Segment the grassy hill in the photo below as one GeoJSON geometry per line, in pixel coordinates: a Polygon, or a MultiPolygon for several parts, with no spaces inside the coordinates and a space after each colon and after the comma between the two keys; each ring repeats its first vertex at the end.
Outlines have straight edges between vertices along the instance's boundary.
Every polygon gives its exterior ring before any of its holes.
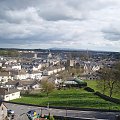
{"type": "Polygon", "coordinates": [[[111,109],[120,110],[120,105],[110,102],[104,100],[97,96],[92,93],[86,91],[82,89],[68,89],[66,90],[56,90],[50,94],[49,94],[48,98],[46,94],[42,93],[26,95],[22,96],[22,98],[14,100],[12,101],[16,102],[27,103],[38,105],[43,105],[47,106],[49,102],[50,106],[58,106],[73,107],[86,108],[90,108],[107,109],[111,109]]]}
{"type": "MultiPolygon", "coordinates": [[[[90,87],[96,91],[102,92],[101,91],[97,86],[98,86],[97,81],[98,80],[85,80],[83,81],[87,82],[87,86],[90,87]]],[[[113,96],[111,97],[115,98],[120,99],[120,96],[118,92],[113,93],[113,96]]],[[[105,95],[109,96],[109,92],[107,91],[106,90],[105,95]]]]}

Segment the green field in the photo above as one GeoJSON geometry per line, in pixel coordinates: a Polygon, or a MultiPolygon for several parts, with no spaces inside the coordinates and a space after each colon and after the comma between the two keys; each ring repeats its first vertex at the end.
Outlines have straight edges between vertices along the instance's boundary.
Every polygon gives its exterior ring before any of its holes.
{"type": "Polygon", "coordinates": [[[22,98],[14,100],[12,101],[16,102],[27,103],[39,105],[43,105],[47,106],[49,102],[50,107],[51,106],[58,106],[73,107],[86,108],[90,108],[107,109],[113,109],[120,110],[120,105],[106,101],[97,96],[92,93],[86,91],[82,89],[69,89],[65,90],[56,90],[50,94],[49,95],[47,98],[46,94],[42,93],[36,94],[32,94],[24,96],[22,96],[22,98]]]}
{"type": "MultiPolygon", "coordinates": [[[[85,80],[83,81],[87,82],[87,86],[90,87],[96,91],[102,92],[100,91],[102,90],[98,89],[97,84],[97,80],[85,80]]],[[[112,97],[115,98],[120,99],[120,95],[117,91],[116,93],[113,93],[112,97]]],[[[109,92],[107,91],[106,90],[105,95],[109,96],[109,92]]]]}
{"type": "Polygon", "coordinates": [[[87,82],[87,86],[90,87],[96,91],[100,91],[99,90],[97,87],[97,81],[95,80],[85,80],[83,81],[87,82]]]}

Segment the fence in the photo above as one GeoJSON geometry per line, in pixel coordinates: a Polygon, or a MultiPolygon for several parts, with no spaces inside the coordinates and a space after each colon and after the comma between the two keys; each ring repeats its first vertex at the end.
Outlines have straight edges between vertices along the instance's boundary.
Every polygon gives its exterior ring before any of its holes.
{"type": "Polygon", "coordinates": [[[94,94],[102,98],[103,99],[107,100],[108,101],[113,102],[117,104],[120,104],[120,100],[115,98],[112,98],[103,94],[102,94],[99,92],[95,92],[94,94]]]}

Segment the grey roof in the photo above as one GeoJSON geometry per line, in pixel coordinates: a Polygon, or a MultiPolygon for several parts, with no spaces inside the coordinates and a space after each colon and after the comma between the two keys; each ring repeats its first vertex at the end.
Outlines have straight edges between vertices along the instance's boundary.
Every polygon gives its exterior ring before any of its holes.
{"type": "Polygon", "coordinates": [[[0,76],[9,76],[9,72],[5,71],[1,72],[0,71],[0,76]]]}
{"type": "Polygon", "coordinates": [[[9,81],[5,84],[8,85],[15,85],[20,81],[15,80],[17,81],[9,81]]]}
{"type": "Polygon", "coordinates": [[[7,95],[12,93],[19,92],[19,90],[15,89],[2,88],[0,88],[0,95],[7,95]]]}
{"type": "Polygon", "coordinates": [[[24,86],[29,86],[27,85],[32,86],[38,84],[40,84],[36,81],[32,81],[34,80],[29,81],[25,80],[27,81],[19,81],[19,86],[18,84],[19,87],[24,86]]]}

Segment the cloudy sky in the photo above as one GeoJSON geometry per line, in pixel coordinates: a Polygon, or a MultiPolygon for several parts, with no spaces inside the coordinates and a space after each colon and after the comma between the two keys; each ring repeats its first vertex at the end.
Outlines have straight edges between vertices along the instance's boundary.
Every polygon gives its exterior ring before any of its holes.
{"type": "Polygon", "coordinates": [[[64,48],[85,49],[95,50],[116,51],[120,51],[120,0],[0,0],[0,47],[5,48],[51,48],[55,47],[60,48],[64,48]]]}

